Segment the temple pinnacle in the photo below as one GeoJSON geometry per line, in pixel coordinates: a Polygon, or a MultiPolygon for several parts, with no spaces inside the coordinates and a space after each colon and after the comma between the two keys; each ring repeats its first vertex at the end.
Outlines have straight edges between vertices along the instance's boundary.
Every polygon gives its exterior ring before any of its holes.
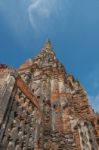
{"type": "Polygon", "coordinates": [[[51,42],[49,39],[47,39],[44,45],[44,49],[47,49],[52,51],[52,47],[51,42]]]}

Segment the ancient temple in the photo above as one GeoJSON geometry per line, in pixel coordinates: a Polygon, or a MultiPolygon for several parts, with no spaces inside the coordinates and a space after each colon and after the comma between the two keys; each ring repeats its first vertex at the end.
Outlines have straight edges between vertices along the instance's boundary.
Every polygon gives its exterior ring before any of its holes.
{"type": "Polygon", "coordinates": [[[27,61],[17,70],[12,69],[5,65],[0,65],[0,150],[99,150],[99,115],[95,113],[89,104],[88,99],[86,92],[80,83],[72,75],[67,73],[64,67],[57,58],[49,41],[47,41],[44,46],[41,50],[39,54],[34,59],[30,59],[27,61]]]}

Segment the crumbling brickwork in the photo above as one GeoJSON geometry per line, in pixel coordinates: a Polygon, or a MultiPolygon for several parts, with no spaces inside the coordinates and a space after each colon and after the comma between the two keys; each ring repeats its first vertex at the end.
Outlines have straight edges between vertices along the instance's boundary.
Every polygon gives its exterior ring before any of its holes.
{"type": "Polygon", "coordinates": [[[32,103],[28,98],[16,85],[15,79],[9,74],[9,69],[5,66],[0,65],[0,150],[99,150],[99,115],[95,113],[89,104],[86,92],[79,82],[72,75],[67,73],[63,65],[59,61],[56,56],[51,46],[51,42],[47,41],[44,47],[38,55],[34,59],[30,59],[18,69],[18,72],[26,84],[30,89],[37,99],[41,109],[43,116],[41,117],[38,110],[32,103]]]}

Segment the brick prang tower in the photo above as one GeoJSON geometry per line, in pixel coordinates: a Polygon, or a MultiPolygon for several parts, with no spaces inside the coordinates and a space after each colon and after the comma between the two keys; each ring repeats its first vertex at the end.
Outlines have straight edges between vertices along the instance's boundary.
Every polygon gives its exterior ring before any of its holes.
{"type": "Polygon", "coordinates": [[[38,111],[36,107],[34,107],[30,100],[22,93],[22,91],[17,88],[15,78],[9,74],[9,67],[0,65],[0,150],[99,150],[99,114],[95,113],[89,104],[86,92],[79,82],[72,75],[67,73],[63,65],[59,61],[56,57],[51,45],[51,41],[47,41],[39,54],[34,59],[30,59],[19,68],[18,72],[26,84],[31,90],[35,96],[38,100],[41,110],[44,116],[41,118],[38,111]]]}

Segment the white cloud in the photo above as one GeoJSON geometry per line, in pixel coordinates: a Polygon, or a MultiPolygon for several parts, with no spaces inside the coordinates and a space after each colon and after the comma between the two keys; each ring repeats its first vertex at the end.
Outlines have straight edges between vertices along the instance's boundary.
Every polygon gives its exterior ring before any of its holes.
{"type": "Polygon", "coordinates": [[[61,12],[64,11],[64,8],[67,9],[68,0],[65,0],[65,2],[61,0],[49,0],[51,1],[47,0],[31,0],[31,3],[28,8],[29,18],[31,24],[33,28],[33,29],[37,30],[41,30],[47,28],[51,26],[53,21],[54,21],[55,18],[61,18],[61,12]]]}
{"type": "Polygon", "coordinates": [[[59,0],[20,0],[14,0],[16,1],[10,0],[8,1],[4,0],[0,0],[0,10],[2,13],[4,18],[7,22],[8,26],[12,28],[10,29],[16,31],[16,34],[19,34],[19,30],[22,34],[28,29],[26,29],[29,22],[32,27],[34,31],[43,33],[49,33],[47,32],[51,29],[55,29],[59,25],[66,20],[66,16],[68,13],[68,7],[69,5],[68,0],[63,0],[65,1],[59,0]]]}
{"type": "Polygon", "coordinates": [[[10,0],[8,1],[4,0],[0,0],[0,10],[3,15],[3,17],[8,25],[9,28],[14,31],[16,35],[20,34],[24,35],[24,34],[29,26],[30,25],[34,31],[33,34],[39,32],[46,34],[48,33],[50,29],[53,31],[53,29],[57,28],[57,26],[61,28],[61,23],[64,23],[64,20],[66,20],[66,15],[68,16],[69,9],[69,5],[68,0],[63,0],[65,1],[59,0],[20,0],[14,0],[16,1],[10,0]]]}

